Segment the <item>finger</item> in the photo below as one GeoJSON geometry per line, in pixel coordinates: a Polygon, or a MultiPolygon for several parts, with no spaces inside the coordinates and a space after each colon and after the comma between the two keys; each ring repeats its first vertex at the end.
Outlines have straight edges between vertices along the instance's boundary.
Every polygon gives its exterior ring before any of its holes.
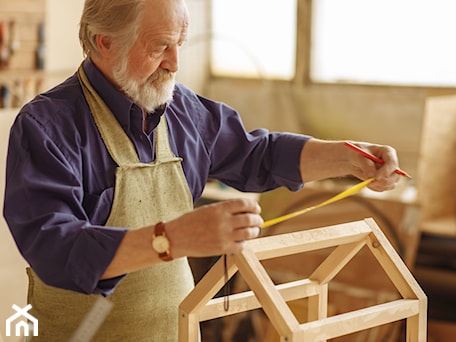
{"type": "Polygon", "coordinates": [[[373,149],[372,153],[376,156],[383,161],[383,165],[378,165],[377,168],[378,170],[376,175],[376,179],[386,179],[390,178],[398,167],[399,167],[398,162],[398,157],[395,149],[387,145],[379,146],[374,145],[372,148],[373,149]]]}
{"type": "Polygon", "coordinates": [[[390,177],[386,178],[376,179],[371,183],[370,183],[368,187],[372,190],[376,191],[380,191],[391,190],[395,188],[400,179],[400,176],[396,174],[392,174],[390,177]]]}
{"type": "Polygon", "coordinates": [[[264,222],[263,218],[258,214],[257,213],[253,213],[243,212],[244,213],[240,213],[233,215],[233,222],[234,228],[250,227],[257,226],[261,226],[264,222]]]}
{"type": "Polygon", "coordinates": [[[377,173],[377,167],[375,163],[375,162],[361,156],[361,158],[359,158],[354,162],[352,174],[358,178],[364,180],[368,179],[369,178],[375,178],[375,177],[377,173]]]}
{"type": "Polygon", "coordinates": [[[223,253],[226,254],[235,254],[239,253],[243,251],[245,247],[245,241],[243,240],[241,241],[235,241],[227,247],[230,247],[223,253]]]}
{"type": "Polygon", "coordinates": [[[225,245],[226,249],[225,253],[232,253],[234,254],[242,252],[245,247],[245,241],[257,238],[261,233],[262,231],[260,227],[248,227],[236,230],[235,240],[225,245]]]}
{"type": "Polygon", "coordinates": [[[369,159],[373,158],[365,158],[359,159],[360,156],[352,161],[356,169],[353,174],[362,179],[374,177],[376,181],[380,181],[380,183],[371,183],[370,188],[374,188],[377,187],[386,189],[389,188],[399,181],[394,171],[398,168],[398,157],[395,149],[386,145],[379,145],[365,144],[362,148],[372,155],[379,159],[382,162],[376,162],[369,159]]]}
{"type": "Polygon", "coordinates": [[[233,225],[232,238],[236,241],[246,240],[255,238],[259,235],[258,231],[264,222],[263,218],[259,214],[243,213],[236,215],[233,219],[233,225]]]}
{"type": "Polygon", "coordinates": [[[244,213],[253,213],[258,214],[261,212],[261,208],[257,202],[253,200],[249,199],[236,199],[232,200],[229,200],[224,202],[220,202],[226,207],[225,209],[229,212],[233,214],[244,213]]]}
{"type": "Polygon", "coordinates": [[[248,227],[237,229],[234,231],[233,236],[234,241],[241,241],[254,239],[258,237],[261,232],[261,228],[257,226],[253,227],[248,227]]]}

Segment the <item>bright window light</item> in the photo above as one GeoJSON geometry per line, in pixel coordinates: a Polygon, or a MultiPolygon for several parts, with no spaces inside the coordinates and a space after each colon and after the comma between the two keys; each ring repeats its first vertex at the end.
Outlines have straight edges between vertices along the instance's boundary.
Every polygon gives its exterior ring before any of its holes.
{"type": "Polygon", "coordinates": [[[280,79],[293,79],[295,71],[296,34],[296,0],[212,0],[212,30],[213,28],[211,63],[213,74],[217,75],[280,79]]]}
{"type": "Polygon", "coordinates": [[[456,44],[454,43],[456,34],[456,1],[451,0],[313,0],[312,55],[311,77],[314,81],[331,82],[347,82],[381,84],[443,86],[456,86],[456,44]]]}

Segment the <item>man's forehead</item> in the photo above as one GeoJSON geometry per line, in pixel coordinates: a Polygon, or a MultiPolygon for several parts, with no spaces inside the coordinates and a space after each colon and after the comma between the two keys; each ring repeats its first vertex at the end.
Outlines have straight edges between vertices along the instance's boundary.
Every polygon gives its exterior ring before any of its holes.
{"type": "Polygon", "coordinates": [[[167,21],[170,20],[175,21],[179,21],[185,18],[188,22],[188,10],[186,4],[184,0],[150,0],[145,2],[143,9],[144,13],[146,17],[152,17],[156,20],[163,20],[167,21]]]}
{"type": "Polygon", "coordinates": [[[141,22],[141,30],[151,32],[155,31],[160,32],[177,32],[181,33],[187,30],[189,23],[189,18],[187,9],[184,1],[178,0],[149,0],[146,4],[144,8],[142,21],[141,22]]]}

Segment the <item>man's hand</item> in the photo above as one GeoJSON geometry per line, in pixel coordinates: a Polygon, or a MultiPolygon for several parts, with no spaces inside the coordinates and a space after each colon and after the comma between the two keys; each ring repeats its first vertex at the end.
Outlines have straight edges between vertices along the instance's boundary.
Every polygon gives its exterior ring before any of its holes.
{"type": "Polygon", "coordinates": [[[398,160],[396,152],[391,146],[379,145],[362,142],[355,142],[356,145],[384,161],[383,165],[377,163],[355,151],[345,146],[344,141],[330,141],[315,139],[310,139],[304,146],[301,153],[300,167],[302,182],[313,181],[328,178],[352,175],[362,180],[374,177],[376,180],[369,184],[369,188],[375,191],[381,191],[390,190],[394,188],[400,177],[395,171],[398,166],[398,160]]]}
{"type": "Polygon", "coordinates": [[[260,215],[261,209],[257,202],[247,199],[237,199],[212,204],[198,208],[176,219],[166,223],[166,232],[171,243],[171,252],[174,257],[189,256],[198,257],[219,255],[229,253],[236,253],[242,251],[244,245],[244,241],[255,238],[259,235],[263,221],[260,215]]]}
{"type": "Polygon", "coordinates": [[[350,173],[361,180],[374,177],[376,179],[368,186],[371,190],[378,191],[392,190],[398,182],[401,176],[394,172],[397,167],[398,169],[398,160],[396,152],[393,148],[389,146],[364,143],[356,143],[356,145],[375,156],[384,161],[383,165],[374,162],[355,151],[350,150],[348,156],[352,169],[350,173]]]}

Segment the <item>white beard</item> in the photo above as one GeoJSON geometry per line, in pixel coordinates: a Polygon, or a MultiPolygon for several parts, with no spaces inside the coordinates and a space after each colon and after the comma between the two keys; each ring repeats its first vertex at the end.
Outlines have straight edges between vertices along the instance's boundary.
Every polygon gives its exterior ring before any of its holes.
{"type": "Polygon", "coordinates": [[[147,112],[151,112],[172,100],[175,83],[175,73],[170,72],[162,69],[158,69],[149,77],[143,82],[131,78],[128,74],[128,65],[126,62],[126,58],[123,58],[113,72],[114,81],[119,85],[121,89],[130,99],[147,112]]]}

